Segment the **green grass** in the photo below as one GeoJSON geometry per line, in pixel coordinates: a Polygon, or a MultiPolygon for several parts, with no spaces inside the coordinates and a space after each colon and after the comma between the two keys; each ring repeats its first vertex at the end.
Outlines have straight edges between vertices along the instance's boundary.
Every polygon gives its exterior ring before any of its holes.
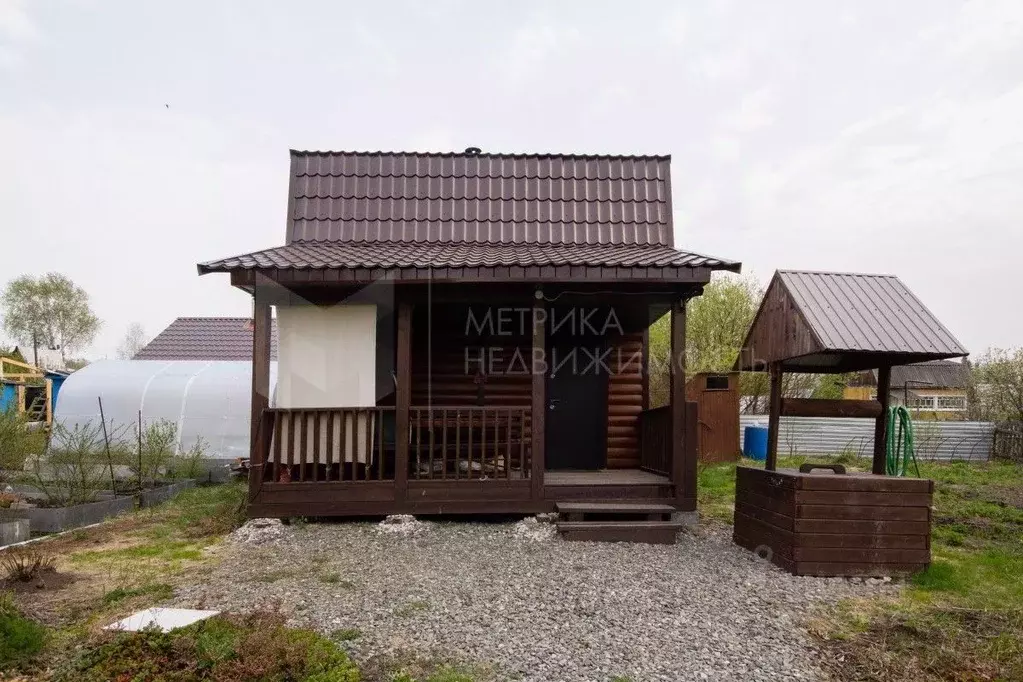
{"type": "MultiPolygon", "coordinates": [[[[1000,680],[1023,679],[1023,466],[1005,462],[919,462],[921,476],[935,481],[932,533],[932,563],[928,569],[912,577],[896,599],[841,604],[827,619],[828,624],[817,629],[819,635],[839,648],[845,662],[832,671],[838,679],[1000,680]]],[[[731,523],[734,503],[735,463],[700,467],[698,492],[700,513],[706,520],[731,523]]],[[[779,458],[779,468],[797,468],[805,462],[839,462],[869,472],[870,460],[848,455],[839,458],[803,456],[779,458]]],[[[746,459],[742,465],[763,466],[746,459]]]]}
{"type": "Polygon", "coordinates": [[[342,642],[353,641],[361,637],[363,632],[357,628],[342,628],[331,633],[331,639],[342,642]]]}
{"type": "Polygon", "coordinates": [[[172,598],[174,593],[173,587],[165,583],[158,583],[154,584],[148,584],[135,588],[128,588],[118,587],[104,594],[102,601],[107,606],[119,603],[127,599],[144,596],[151,598],[152,600],[163,601],[172,598]]]}
{"type": "Polygon", "coordinates": [[[47,639],[47,632],[45,627],[25,617],[18,611],[9,595],[0,592],[0,672],[30,661],[42,651],[47,639]]]}
{"type": "Polygon", "coordinates": [[[318,576],[318,580],[322,583],[350,589],[356,586],[353,581],[343,578],[341,574],[337,572],[326,572],[318,576]]]}

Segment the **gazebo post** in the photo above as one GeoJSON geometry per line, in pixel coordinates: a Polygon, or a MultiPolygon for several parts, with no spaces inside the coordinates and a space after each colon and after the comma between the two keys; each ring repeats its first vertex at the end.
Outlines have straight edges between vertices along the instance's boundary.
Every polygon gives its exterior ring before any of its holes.
{"type": "Polygon", "coordinates": [[[770,393],[767,449],[765,465],[765,469],[771,471],[777,470],[777,450],[780,421],[782,393],[782,371],[780,363],[773,363],[769,366],[770,382],[770,393]]]}
{"type": "Polygon", "coordinates": [[[890,385],[891,365],[879,366],[877,384],[877,399],[881,406],[881,413],[876,417],[875,426],[872,473],[878,475],[886,474],[887,434],[887,425],[888,409],[890,401],[890,385]]]}

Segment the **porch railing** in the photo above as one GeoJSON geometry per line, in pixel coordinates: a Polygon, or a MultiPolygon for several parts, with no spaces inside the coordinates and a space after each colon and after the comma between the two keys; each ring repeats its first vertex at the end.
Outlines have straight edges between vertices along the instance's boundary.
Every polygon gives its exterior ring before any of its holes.
{"type": "Polygon", "coordinates": [[[530,449],[527,440],[527,422],[530,412],[529,407],[492,407],[462,406],[420,407],[412,406],[410,410],[410,480],[440,480],[529,479],[530,449]]]}
{"type": "MultiPolygon", "coordinates": [[[[394,407],[339,407],[335,408],[269,408],[264,411],[260,432],[264,481],[277,483],[351,481],[394,481],[396,465],[396,415],[394,407]]],[[[528,429],[530,408],[461,406],[423,407],[411,406],[409,414],[409,480],[506,480],[529,479],[531,462],[528,429]]]]}
{"type": "Polygon", "coordinates": [[[395,409],[391,407],[345,407],[341,408],[271,408],[264,411],[263,436],[265,451],[264,480],[275,482],[308,481],[370,481],[393,480],[395,456],[395,409]]]}
{"type": "Polygon", "coordinates": [[[671,475],[672,467],[672,459],[671,436],[672,430],[670,405],[642,411],[639,416],[640,448],[640,467],[645,470],[664,475],[671,475]]]}

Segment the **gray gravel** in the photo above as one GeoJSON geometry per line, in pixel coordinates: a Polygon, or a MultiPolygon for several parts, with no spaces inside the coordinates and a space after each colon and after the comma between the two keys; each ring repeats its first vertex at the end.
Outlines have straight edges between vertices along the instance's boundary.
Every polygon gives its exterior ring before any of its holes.
{"type": "Polygon", "coordinates": [[[819,656],[801,625],[817,603],[894,589],[888,585],[790,576],[732,544],[726,530],[683,533],[675,546],[565,542],[521,523],[424,523],[415,534],[385,533],[372,523],[313,524],[276,531],[268,541],[248,542],[235,537],[216,550],[223,560],[205,582],[180,591],[176,605],[240,611],[277,607],[297,625],[311,626],[326,633],[356,627],[362,635],[348,645],[358,661],[410,655],[485,664],[497,671],[494,678],[544,682],[607,681],[622,675],[635,682],[655,680],[816,680],[824,677],[815,664],[819,656]]]}

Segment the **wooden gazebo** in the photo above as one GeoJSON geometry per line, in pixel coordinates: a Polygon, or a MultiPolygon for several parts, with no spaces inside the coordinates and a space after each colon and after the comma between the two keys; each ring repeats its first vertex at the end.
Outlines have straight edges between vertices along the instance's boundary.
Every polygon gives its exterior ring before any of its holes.
{"type": "Polygon", "coordinates": [[[884,477],[890,374],[892,366],[965,356],[968,352],[903,283],[895,276],[778,270],[773,277],[734,367],[740,371],[764,371],[770,374],[770,405],[767,459],[764,470],[741,466],[737,473],[735,542],[770,557],[773,562],[797,574],[832,575],[892,574],[917,571],[929,563],[931,480],[884,477]],[[863,417],[875,419],[872,473],[850,474],[835,466],[830,473],[776,469],[780,416],[863,417]],[[834,400],[782,398],[783,373],[841,373],[878,368],[877,400],[834,400]]]}

